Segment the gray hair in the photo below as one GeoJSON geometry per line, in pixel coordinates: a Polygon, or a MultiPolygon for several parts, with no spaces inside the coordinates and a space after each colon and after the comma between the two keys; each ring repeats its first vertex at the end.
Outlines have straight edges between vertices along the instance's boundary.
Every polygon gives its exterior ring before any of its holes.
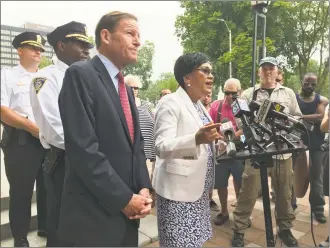
{"type": "Polygon", "coordinates": [[[235,78],[231,78],[227,80],[226,81],[224,84],[223,88],[225,89],[229,84],[234,83],[238,88],[238,90],[241,90],[241,85],[239,80],[235,78]]]}
{"type": "Polygon", "coordinates": [[[141,88],[142,84],[139,77],[134,75],[128,74],[130,75],[125,76],[124,79],[125,82],[128,86],[129,82],[133,81],[136,82],[137,82],[139,88],[141,88]]]}

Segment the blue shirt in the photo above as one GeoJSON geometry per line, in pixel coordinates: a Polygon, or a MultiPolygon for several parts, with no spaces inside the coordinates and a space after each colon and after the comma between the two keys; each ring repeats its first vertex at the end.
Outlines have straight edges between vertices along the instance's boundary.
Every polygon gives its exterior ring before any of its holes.
{"type": "Polygon", "coordinates": [[[100,59],[106,68],[112,80],[118,94],[118,81],[117,74],[119,73],[119,69],[107,58],[103,55],[99,53],[97,55],[100,59]]]}

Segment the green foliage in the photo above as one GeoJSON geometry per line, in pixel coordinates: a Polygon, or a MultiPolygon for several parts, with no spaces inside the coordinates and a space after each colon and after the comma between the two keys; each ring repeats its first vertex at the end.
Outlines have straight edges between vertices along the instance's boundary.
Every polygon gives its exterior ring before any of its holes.
{"type": "Polygon", "coordinates": [[[39,69],[41,69],[52,64],[52,61],[46,57],[44,56],[42,56],[41,61],[39,67],[39,69]]]}
{"type": "Polygon", "coordinates": [[[142,84],[142,89],[146,89],[148,88],[151,81],[150,79],[152,75],[152,63],[155,51],[155,47],[153,42],[148,41],[147,40],[141,48],[140,48],[138,56],[138,60],[136,64],[134,64],[127,66],[124,70],[124,75],[133,74],[131,75],[139,76],[141,80],[142,84]]]}
{"type": "Polygon", "coordinates": [[[88,39],[95,47],[95,41],[94,36],[89,36],[88,39]]]}
{"type": "MultiPolygon", "coordinates": [[[[228,67],[230,61],[232,62],[233,76],[241,80],[242,86],[247,87],[250,83],[252,63],[253,12],[249,1],[234,2],[230,1],[191,1],[183,0],[180,5],[184,10],[184,14],[177,17],[175,25],[177,36],[180,40],[185,52],[199,51],[208,55],[214,67],[215,83],[217,87],[229,77],[228,67]],[[232,54],[229,53],[229,42],[228,31],[225,24],[219,20],[224,19],[232,33],[232,54]]],[[[329,3],[325,1],[303,1],[299,2],[283,1],[276,1],[271,3],[267,16],[266,44],[267,50],[267,56],[282,56],[287,59],[287,65],[284,69],[292,82],[292,87],[296,87],[303,74],[307,71],[312,56],[317,48],[323,53],[328,47],[327,43],[329,32],[329,3]],[[298,76],[296,80],[292,75],[298,76]]],[[[326,87],[329,71],[325,65],[325,60],[321,55],[317,73],[320,83],[320,89],[326,87]]],[[[262,22],[258,25],[258,31],[262,30],[262,22]]],[[[262,35],[258,34],[258,46],[262,35]]]]}
{"type": "Polygon", "coordinates": [[[160,97],[161,90],[164,89],[169,89],[173,92],[177,90],[178,84],[175,78],[173,73],[169,72],[165,73],[162,73],[159,78],[155,83],[150,84],[149,89],[140,91],[140,97],[149,101],[154,104],[156,104],[160,97]]]}
{"type": "MultiPolygon", "coordinates": [[[[296,92],[300,91],[301,86],[301,82],[302,80],[300,79],[299,72],[295,72],[285,78],[285,86],[291,88],[296,92]]],[[[306,73],[314,73],[317,75],[319,70],[324,70],[321,68],[324,68],[325,64],[324,64],[320,66],[317,60],[311,59],[308,64],[306,69],[306,73]]],[[[325,84],[321,84],[320,80],[318,78],[318,84],[316,90],[317,93],[319,93],[324,96],[328,96],[329,86],[329,73],[326,78],[326,82],[325,84]]]]}

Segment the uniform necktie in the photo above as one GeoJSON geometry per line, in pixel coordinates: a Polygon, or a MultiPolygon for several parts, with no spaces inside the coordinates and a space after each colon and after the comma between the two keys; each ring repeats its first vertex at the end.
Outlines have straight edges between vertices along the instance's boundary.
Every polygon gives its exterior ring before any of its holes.
{"type": "Polygon", "coordinates": [[[130,135],[132,142],[133,144],[134,142],[134,126],[131,109],[130,106],[127,92],[124,80],[124,78],[121,72],[120,71],[117,75],[118,81],[118,88],[120,100],[122,107],[126,120],[130,135]]]}

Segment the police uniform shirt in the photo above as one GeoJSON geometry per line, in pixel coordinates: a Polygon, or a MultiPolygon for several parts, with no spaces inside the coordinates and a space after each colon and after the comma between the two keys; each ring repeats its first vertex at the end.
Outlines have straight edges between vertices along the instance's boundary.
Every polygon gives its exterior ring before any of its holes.
{"type": "Polygon", "coordinates": [[[20,115],[30,120],[35,123],[35,119],[32,110],[30,102],[30,87],[32,78],[37,74],[33,73],[27,71],[21,64],[20,64],[12,68],[3,68],[1,71],[1,106],[5,106],[11,109],[20,115]]]}
{"type": "Polygon", "coordinates": [[[66,69],[68,68],[68,65],[57,59],[54,65],[46,67],[39,71],[32,81],[31,86],[31,103],[36,122],[39,127],[41,135],[41,143],[46,148],[50,148],[48,144],[64,150],[65,149],[64,142],[64,135],[63,128],[58,105],[58,98],[61,90],[66,69]]]}

